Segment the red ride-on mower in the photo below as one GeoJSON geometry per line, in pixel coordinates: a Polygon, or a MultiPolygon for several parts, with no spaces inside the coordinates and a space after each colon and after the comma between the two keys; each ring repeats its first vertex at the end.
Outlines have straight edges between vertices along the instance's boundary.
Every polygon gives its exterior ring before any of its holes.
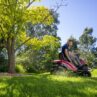
{"type": "Polygon", "coordinates": [[[57,72],[61,66],[61,68],[64,68],[64,70],[68,70],[72,71],[72,72],[77,74],[78,75],[87,77],[91,77],[91,73],[89,68],[87,64],[81,59],[80,60],[80,61],[82,65],[80,66],[76,66],[68,61],[66,60],[65,59],[62,54],[61,52],[59,55],[59,60],[55,60],[51,61],[53,62],[53,65],[51,69],[51,73],[57,72]]]}

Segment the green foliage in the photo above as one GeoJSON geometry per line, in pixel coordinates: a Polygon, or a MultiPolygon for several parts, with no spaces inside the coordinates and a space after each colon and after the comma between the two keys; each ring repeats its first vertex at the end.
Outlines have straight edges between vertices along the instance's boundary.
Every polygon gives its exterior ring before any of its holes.
{"type": "MultiPolygon", "coordinates": [[[[26,8],[27,3],[30,3],[28,1],[24,0],[23,1],[11,0],[9,3],[9,0],[6,1],[8,2],[4,2],[7,0],[2,1],[4,0],[1,0],[0,7],[1,11],[0,9],[0,32],[1,32],[0,34],[5,38],[9,37],[9,34],[11,38],[12,37],[17,35],[23,31],[24,31],[25,27],[25,24],[28,22],[32,22],[33,24],[37,24],[42,23],[40,24],[45,24],[49,25],[53,23],[53,18],[48,9],[42,6],[40,7],[34,7],[26,8]]],[[[35,0],[34,1],[35,3],[35,0]]]]}
{"type": "Polygon", "coordinates": [[[16,65],[15,69],[17,73],[25,73],[26,71],[26,70],[23,65],[20,64],[16,64],[16,65]]]}
{"type": "Polygon", "coordinates": [[[30,36],[34,37],[41,38],[45,35],[50,35],[57,36],[57,32],[58,28],[57,26],[59,23],[58,17],[58,13],[54,12],[56,11],[50,10],[49,10],[53,18],[53,23],[50,25],[43,24],[41,23],[37,25],[34,24],[34,26],[31,22],[27,23],[26,30],[27,28],[27,36],[29,36],[32,37],[30,36]]]}
{"type": "Polygon", "coordinates": [[[18,37],[17,47],[20,44],[25,42],[25,40],[30,40],[26,42],[21,48],[21,49],[18,50],[18,57],[16,61],[17,63],[24,64],[24,67],[25,65],[27,71],[30,72],[40,72],[49,71],[51,67],[52,64],[51,61],[58,58],[58,49],[60,46],[60,41],[57,37],[57,34],[56,33],[58,29],[57,30],[57,26],[59,23],[58,18],[58,14],[52,10],[49,10],[49,11],[51,14],[54,20],[52,24],[50,25],[43,24],[39,24],[37,25],[30,22],[28,22],[26,26],[27,32],[27,33],[22,32],[18,37]],[[32,39],[29,38],[31,37],[32,39]]]}
{"type": "Polygon", "coordinates": [[[85,28],[84,32],[83,33],[80,37],[79,39],[80,41],[81,48],[85,51],[90,51],[95,45],[96,39],[97,38],[93,37],[92,32],[93,34],[93,29],[91,28],[85,28]]]}
{"type": "Polygon", "coordinates": [[[27,22],[33,22],[31,23],[35,25],[36,24],[42,24],[51,25],[53,22],[53,18],[50,12],[50,10],[47,10],[49,9],[43,6],[35,7],[37,6],[30,8],[29,8],[26,13],[27,13],[27,17],[25,18],[27,22]]]}
{"type": "Polygon", "coordinates": [[[52,65],[51,61],[55,59],[57,59],[58,55],[58,48],[60,47],[60,43],[58,39],[58,38],[53,37],[53,36],[46,35],[43,37],[44,38],[40,40],[36,38],[33,39],[28,42],[27,42],[26,46],[27,44],[26,53],[24,50],[24,54],[22,51],[23,54],[19,55],[19,59],[22,58],[22,59],[26,58],[24,61],[20,61],[22,60],[18,61],[19,62],[25,64],[25,68],[26,67],[28,72],[43,72],[49,70],[50,70],[51,65],[52,65]],[[23,55],[23,58],[22,57],[23,55]]]}
{"type": "Polygon", "coordinates": [[[80,44],[79,49],[80,47],[80,53],[82,58],[84,58],[87,62],[87,63],[91,65],[93,61],[95,58],[95,57],[92,51],[95,46],[96,40],[96,38],[92,35],[93,33],[93,29],[91,28],[85,28],[84,32],[83,33],[80,37],[79,40],[80,44]]]}

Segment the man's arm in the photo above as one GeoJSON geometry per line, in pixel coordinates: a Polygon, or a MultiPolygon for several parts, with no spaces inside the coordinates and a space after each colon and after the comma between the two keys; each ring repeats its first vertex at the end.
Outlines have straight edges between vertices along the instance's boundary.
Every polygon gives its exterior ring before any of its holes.
{"type": "Polygon", "coordinates": [[[64,52],[69,61],[72,62],[72,61],[69,55],[68,49],[65,49],[64,52]]]}

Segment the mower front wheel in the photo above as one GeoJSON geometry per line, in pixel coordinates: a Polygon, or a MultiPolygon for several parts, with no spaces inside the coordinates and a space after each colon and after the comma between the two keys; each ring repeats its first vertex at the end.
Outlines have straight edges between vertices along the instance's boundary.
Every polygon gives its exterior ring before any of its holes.
{"type": "Polygon", "coordinates": [[[81,75],[85,77],[91,77],[91,72],[87,71],[83,71],[81,75]]]}

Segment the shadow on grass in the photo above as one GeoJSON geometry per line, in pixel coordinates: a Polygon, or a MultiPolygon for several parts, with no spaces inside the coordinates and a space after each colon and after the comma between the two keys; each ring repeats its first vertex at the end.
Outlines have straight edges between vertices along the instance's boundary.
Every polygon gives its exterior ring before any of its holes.
{"type": "Polygon", "coordinates": [[[76,81],[73,81],[78,78],[74,78],[72,81],[69,77],[68,81],[67,78],[63,78],[65,79],[61,81],[50,79],[53,78],[48,76],[51,76],[47,74],[45,75],[37,75],[22,77],[14,77],[6,79],[0,79],[0,81],[1,85],[5,85],[1,87],[0,88],[0,97],[97,97],[97,78],[81,78],[81,82],[80,80],[76,81]]]}

